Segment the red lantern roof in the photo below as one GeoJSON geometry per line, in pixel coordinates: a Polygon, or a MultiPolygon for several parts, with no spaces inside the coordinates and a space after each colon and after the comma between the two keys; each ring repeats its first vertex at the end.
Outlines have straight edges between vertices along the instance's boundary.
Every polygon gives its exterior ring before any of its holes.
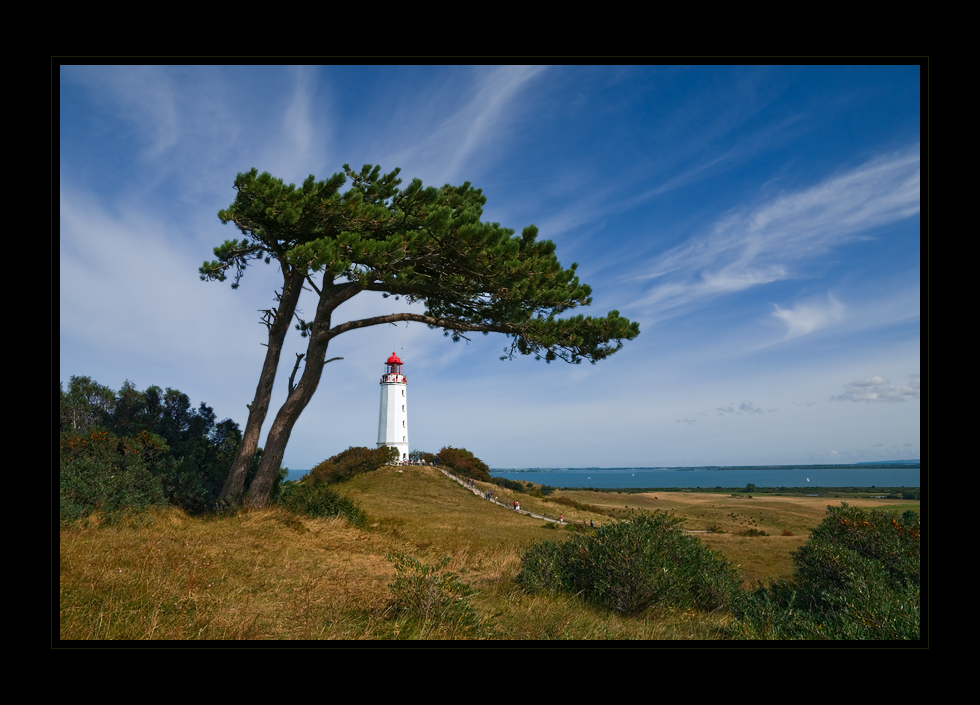
{"type": "Polygon", "coordinates": [[[401,365],[403,364],[401,360],[393,350],[392,355],[387,359],[386,364],[391,365],[401,365]]]}

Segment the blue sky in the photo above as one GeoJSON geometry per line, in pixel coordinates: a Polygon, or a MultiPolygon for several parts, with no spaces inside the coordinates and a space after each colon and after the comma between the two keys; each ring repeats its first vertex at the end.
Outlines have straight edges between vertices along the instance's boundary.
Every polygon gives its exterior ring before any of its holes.
{"type": "MultiPolygon", "coordinates": [[[[488,197],[483,217],[517,231],[534,223],[566,267],[577,261],[579,278],[593,288],[593,306],[574,312],[601,315],[613,309],[640,324],[641,335],[597,365],[500,358],[508,338],[478,335],[457,344],[420,324],[374,327],[335,338],[319,389],[294,429],[283,464],[303,470],[352,445],[375,445],[383,361],[397,350],[407,375],[411,448],[466,447],[493,467],[676,466],[843,462],[920,457],[920,70],[918,66],[371,67],[65,66],[60,69],[60,381],[82,374],[117,390],[125,381],[178,389],[244,426],[265,351],[259,310],[269,308],[282,277],[272,266],[252,265],[236,291],[226,282],[201,282],[197,270],[218,244],[239,234],[215,215],[232,202],[234,176],[253,167],[296,184],[369,163],[436,186],[469,181],[488,197]]],[[[403,303],[365,292],[337,310],[336,321],[411,309],[403,303]]],[[[295,330],[287,338],[266,429],[285,397],[286,379],[305,342],[295,330]]],[[[313,311],[313,295],[305,293],[298,308],[313,311]]]]}

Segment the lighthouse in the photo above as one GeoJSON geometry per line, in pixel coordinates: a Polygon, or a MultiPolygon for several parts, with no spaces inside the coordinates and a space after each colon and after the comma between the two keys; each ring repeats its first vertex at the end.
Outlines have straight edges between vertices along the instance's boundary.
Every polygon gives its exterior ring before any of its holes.
{"type": "Polygon", "coordinates": [[[407,380],[402,370],[402,361],[394,351],[385,364],[385,372],[381,378],[381,395],[377,447],[392,446],[398,450],[399,460],[407,463],[409,450],[407,438],[407,402],[406,398],[407,380]]]}

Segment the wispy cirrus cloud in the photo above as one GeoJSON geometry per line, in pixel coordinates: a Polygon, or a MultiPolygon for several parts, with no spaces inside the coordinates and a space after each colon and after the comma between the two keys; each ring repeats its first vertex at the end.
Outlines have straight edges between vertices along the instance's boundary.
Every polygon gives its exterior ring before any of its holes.
{"type": "Polygon", "coordinates": [[[784,309],[777,305],[771,315],[786,326],[786,334],[785,339],[795,338],[818,330],[838,321],[843,317],[844,306],[831,295],[826,302],[810,302],[802,303],[790,309],[784,309]]]}
{"type": "MultiPolygon", "coordinates": [[[[808,189],[781,195],[751,210],[733,212],[717,222],[710,233],[675,248],[654,259],[643,278],[657,282],[640,303],[667,315],[673,309],[687,308],[717,296],[796,276],[800,264],[825,253],[832,248],[855,239],[868,230],[915,215],[920,209],[919,176],[919,148],[917,144],[906,151],[877,158],[850,171],[830,178],[808,189]]],[[[776,312],[789,326],[791,335],[799,335],[817,322],[812,312],[776,312]]]]}
{"type": "MultiPolygon", "coordinates": [[[[416,134],[409,147],[395,151],[392,158],[396,164],[412,164],[412,174],[429,174],[429,180],[455,182],[464,171],[472,178],[473,164],[480,161],[479,156],[489,154],[498,157],[501,152],[498,144],[503,132],[518,112],[516,101],[536,78],[548,69],[544,66],[502,66],[489,69],[476,69],[472,75],[467,75],[466,84],[461,86],[458,79],[450,79],[442,86],[426,95],[425,102],[432,107],[419,113],[426,118],[417,124],[402,131],[403,139],[408,139],[411,132],[416,134]]],[[[413,102],[418,102],[418,96],[413,96],[413,102]]]]}
{"type": "Polygon", "coordinates": [[[146,158],[155,158],[178,143],[182,133],[179,114],[177,91],[165,68],[154,66],[64,66],[61,70],[64,78],[87,88],[93,99],[105,113],[111,114],[133,129],[140,136],[142,156],[146,158]]]}

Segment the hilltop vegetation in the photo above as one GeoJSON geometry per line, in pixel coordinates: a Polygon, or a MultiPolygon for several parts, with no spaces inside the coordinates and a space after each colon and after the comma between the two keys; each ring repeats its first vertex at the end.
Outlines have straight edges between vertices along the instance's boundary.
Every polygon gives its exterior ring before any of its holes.
{"type": "Polygon", "coordinates": [[[465,449],[445,446],[438,455],[418,453],[418,457],[465,477],[478,492],[492,491],[503,505],[519,497],[522,508],[544,516],[564,514],[567,523],[543,522],[478,498],[429,465],[391,466],[391,449],[349,448],[319,464],[298,482],[284,483],[271,509],[219,512],[215,500],[241,433],[232,421],[217,422],[205,403],[193,410],[186,394],[152,387],[141,393],[128,381],[118,393],[77,376],[61,396],[60,553],[61,637],[67,639],[240,638],[443,639],[919,639],[920,521],[916,503],[902,511],[875,511],[843,504],[830,508],[812,533],[806,523],[820,515],[798,513],[809,498],[702,495],[693,503],[681,492],[661,501],[656,495],[619,495],[588,491],[553,493],[553,488],[490,477],[485,464],[465,449]],[[684,523],[706,525],[706,534],[686,534],[684,523]],[[770,562],[773,554],[785,555],[786,570],[770,562]]]}
{"type": "Polygon", "coordinates": [[[398,450],[387,445],[374,449],[363,447],[352,447],[320,463],[312,469],[299,481],[303,484],[313,485],[320,484],[334,484],[346,481],[359,474],[373,471],[390,464],[394,464],[398,457],[398,450]]]}
{"type": "MultiPolygon", "coordinates": [[[[429,466],[385,466],[336,484],[318,484],[361,514],[360,518],[312,517],[305,507],[287,509],[290,483],[276,508],[194,517],[173,508],[125,516],[107,530],[93,521],[64,527],[61,542],[61,634],[63,638],[254,638],[417,639],[480,638],[503,639],[754,639],[919,638],[918,513],[883,513],[848,506],[829,511],[812,537],[742,539],[721,545],[727,553],[712,551],[698,537],[681,532],[698,514],[635,510],[628,524],[608,516],[606,508],[573,499],[557,504],[527,486],[520,503],[551,516],[563,511],[570,523],[562,527],[509,511],[471,494],[429,466]],[[792,576],[746,589],[737,565],[746,546],[755,541],[784,541],[794,547],[792,576]],[[527,576],[544,576],[536,587],[527,576]]],[[[504,504],[512,491],[479,482],[476,487],[493,487],[504,504]]]]}
{"type": "Polygon", "coordinates": [[[480,481],[487,482],[491,481],[489,466],[463,447],[458,449],[451,446],[446,446],[441,449],[435,459],[439,465],[448,469],[456,475],[480,481]]]}

